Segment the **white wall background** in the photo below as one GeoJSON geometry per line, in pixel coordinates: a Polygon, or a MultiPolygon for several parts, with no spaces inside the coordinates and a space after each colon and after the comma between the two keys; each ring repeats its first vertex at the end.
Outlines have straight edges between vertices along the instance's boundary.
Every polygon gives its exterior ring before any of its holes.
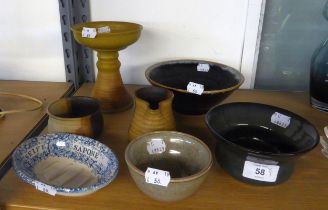
{"type": "Polygon", "coordinates": [[[53,81],[65,81],[64,65],[60,27],[58,1],[54,0],[50,1],[34,0],[23,1],[15,0],[10,1],[3,1],[0,10],[0,26],[1,30],[0,43],[0,80],[30,80],[53,81]]]}
{"type": "MultiPolygon", "coordinates": [[[[140,41],[120,52],[121,68],[122,77],[125,83],[144,84],[148,83],[144,77],[144,70],[151,64],[169,59],[186,58],[204,59],[223,63],[238,69],[241,69],[241,58],[243,50],[248,1],[242,0],[168,0],[164,1],[158,0],[97,0],[91,1],[91,20],[115,20],[136,22],[144,26],[140,41]]],[[[65,77],[58,4],[57,0],[47,1],[37,0],[21,1],[4,1],[0,9],[2,35],[0,41],[0,79],[5,79],[55,81],[65,81],[65,77]]]]}
{"type": "Polygon", "coordinates": [[[165,60],[180,58],[198,58],[221,62],[239,69],[241,63],[241,57],[244,34],[245,20],[247,5],[247,1],[241,0],[178,0],[168,0],[164,1],[160,0],[98,0],[91,3],[91,16],[92,20],[119,20],[136,22],[145,26],[140,40],[136,43],[120,53],[120,59],[122,64],[121,69],[123,80],[127,83],[146,83],[144,76],[144,70],[151,64],[165,60]]]}

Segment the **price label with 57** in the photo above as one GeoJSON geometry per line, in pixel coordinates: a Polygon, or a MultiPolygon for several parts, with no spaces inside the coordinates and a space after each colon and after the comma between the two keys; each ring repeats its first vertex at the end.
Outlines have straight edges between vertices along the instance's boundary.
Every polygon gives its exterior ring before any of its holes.
{"type": "Polygon", "coordinates": [[[162,186],[167,187],[170,181],[171,177],[170,178],[170,173],[167,171],[156,169],[148,167],[146,171],[145,172],[145,182],[151,184],[158,185],[162,186]]]}
{"type": "Polygon", "coordinates": [[[269,182],[274,182],[276,181],[280,166],[276,165],[270,165],[257,163],[249,161],[245,161],[243,170],[243,174],[242,174],[244,177],[260,181],[269,182]]]}

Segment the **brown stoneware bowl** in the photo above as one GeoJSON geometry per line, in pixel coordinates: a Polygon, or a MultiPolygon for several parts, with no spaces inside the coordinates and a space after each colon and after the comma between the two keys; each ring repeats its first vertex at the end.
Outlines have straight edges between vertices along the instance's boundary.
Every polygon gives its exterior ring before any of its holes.
{"type": "Polygon", "coordinates": [[[138,187],[142,192],[154,199],[162,201],[174,201],[183,199],[193,194],[205,180],[212,165],[212,156],[208,147],[199,139],[190,135],[178,132],[170,131],[157,131],[138,137],[129,144],[125,151],[125,159],[131,176],[138,187]],[[170,176],[167,187],[153,183],[163,183],[164,181],[162,176],[159,180],[153,179],[155,182],[149,184],[149,178],[147,176],[149,168],[157,169],[169,172],[170,176]]]}
{"type": "Polygon", "coordinates": [[[146,70],[145,75],[148,81],[153,85],[171,90],[174,94],[173,109],[177,112],[184,114],[196,115],[205,114],[210,108],[223,100],[235,90],[241,86],[244,80],[244,78],[240,72],[233,68],[219,63],[201,60],[174,60],[159,63],[151,66],[146,70]],[[187,91],[187,87],[190,82],[200,84],[204,86],[204,90],[202,94],[198,95],[187,91]],[[198,64],[205,64],[209,66],[209,71],[198,71],[198,64]]]}
{"type": "Polygon", "coordinates": [[[49,119],[48,122],[48,133],[56,133],[58,132],[71,133],[91,137],[93,138],[99,136],[103,128],[103,118],[100,110],[100,106],[97,100],[93,98],[84,96],[74,96],[72,97],[64,98],[57,100],[49,105],[48,108],[49,119]]]}

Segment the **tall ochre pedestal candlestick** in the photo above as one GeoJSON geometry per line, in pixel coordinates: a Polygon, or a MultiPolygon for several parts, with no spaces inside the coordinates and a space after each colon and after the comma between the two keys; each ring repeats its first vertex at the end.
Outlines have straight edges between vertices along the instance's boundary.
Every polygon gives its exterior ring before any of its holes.
{"type": "Polygon", "coordinates": [[[99,22],[93,22],[81,23],[73,26],[72,29],[75,40],[82,45],[86,46],[96,51],[98,59],[97,63],[98,73],[97,79],[94,87],[92,91],[92,97],[97,98],[100,102],[102,111],[107,112],[117,112],[125,110],[132,106],[133,100],[124,87],[119,69],[120,69],[119,53],[118,52],[137,41],[141,35],[142,26],[138,24],[126,22],[103,21],[99,22]],[[91,29],[97,32],[95,38],[86,37],[82,37],[82,32],[83,28],[91,29]],[[108,31],[103,31],[104,27],[110,30],[108,31]]]}

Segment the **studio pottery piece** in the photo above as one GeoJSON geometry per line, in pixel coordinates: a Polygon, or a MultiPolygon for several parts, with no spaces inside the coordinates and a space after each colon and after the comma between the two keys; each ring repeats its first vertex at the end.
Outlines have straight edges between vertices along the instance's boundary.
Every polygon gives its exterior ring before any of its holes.
{"type": "Polygon", "coordinates": [[[49,117],[48,124],[48,133],[56,133],[58,132],[71,133],[91,137],[98,137],[101,133],[103,129],[103,118],[98,101],[94,98],[83,96],[72,96],[74,97],[62,98],[55,101],[48,106],[48,113],[49,117]]]}
{"type": "Polygon", "coordinates": [[[82,45],[88,47],[97,51],[98,63],[97,61],[98,77],[92,92],[92,97],[97,98],[100,102],[102,111],[107,112],[118,112],[127,109],[133,105],[132,97],[128,94],[123,84],[119,69],[121,64],[118,58],[119,54],[118,51],[122,50],[137,41],[141,35],[142,26],[138,24],[126,22],[102,21],[97,22],[91,22],[81,23],[73,26],[72,30],[75,40],[82,45]],[[97,33],[95,37],[82,37],[82,32],[83,28],[90,28],[96,31],[97,33]]]}
{"type": "Polygon", "coordinates": [[[172,109],[172,102],[174,97],[172,92],[168,90],[162,88],[152,87],[146,87],[140,89],[136,91],[135,96],[135,109],[132,121],[128,132],[129,140],[132,140],[137,137],[143,134],[154,131],[168,130],[175,130],[175,122],[172,109]]]}
{"type": "Polygon", "coordinates": [[[222,168],[235,178],[246,183],[264,186],[265,185],[276,185],[284,182],[288,180],[292,174],[296,160],[310,151],[319,143],[319,136],[315,127],[305,119],[298,115],[287,110],[281,108],[263,104],[240,102],[238,103],[232,103],[216,106],[209,111],[206,116],[206,123],[211,131],[217,139],[217,144],[215,153],[216,157],[222,168]]]}
{"type": "Polygon", "coordinates": [[[151,66],[146,70],[145,75],[148,80],[152,85],[170,90],[174,92],[173,108],[175,111],[183,114],[196,115],[205,114],[210,108],[223,100],[242,85],[244,78],[242,74],[234,68],[218,63],[201,60],[173,60],[171,61],[167,61],[155,64],[151,66]]]}
{"type": "Polygon", "coordinates": [[[190,196],[195,193],[206,179],[212,164],[212,157],[211,152],[205,143],[199,139],[190,135],[178,132],[170,131],[158,131],[143,135],[130,142],[125,151],[125,159],[131,176],[139,189],[144,193],[154,199],[162,201],[174,201],[181,200],[190,196]],[[151,171],[159,173],[148,173],[151,171]]]}

